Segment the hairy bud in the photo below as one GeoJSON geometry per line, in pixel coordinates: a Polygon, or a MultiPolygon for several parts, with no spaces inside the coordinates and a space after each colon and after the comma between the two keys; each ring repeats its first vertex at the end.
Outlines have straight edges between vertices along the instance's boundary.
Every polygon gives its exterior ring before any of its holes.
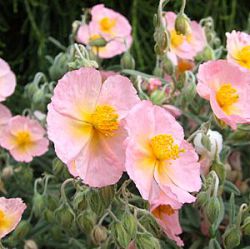
{"type": "Polygon", "coordinates": [[[120,64],[121,64],[122,69],[135,69],[135,61],[133,57],[129,51],[125,52],[121,58],[120,64]]]}
{"type": "Polygon", "coordinates": [[[228,227],[223,235],[223,242],[226,249],[232,249],[236,247],[240,244],[241,238],[241,234],[240,230],[235,226],[237,225],[233,225],[230,227],[228,227]]]}
{"type": "Polygon", "coordinates": [[[161,247],[159,241],[155,238],[149,233],[138,233],[136,237],[135,244],[136,242],[136,248],[139,249],[160,249],[161,247]]]}
{"type": "Polygon", "coordinates": [[[26,240],[24,245],[24,249],[38,249],[38,247],[35,241],[33,240],[26,240]]]}
{"type": "Polygon", "coordinates": [[[219,216],[220,210],[220,202],[218,198],[219,197],[212,196],[214,197],[211,197],[206,206],[206,214],[208,219],[211,224],[215,223],[217,220],[219,216]]]}
{"type": "Polygon", "coordinates": [[[104,242],[107,238],[107,230],[104,226],[96,225],[91,232],[91,240],[92,240],[94,244],[99,245],[104,242]]]}

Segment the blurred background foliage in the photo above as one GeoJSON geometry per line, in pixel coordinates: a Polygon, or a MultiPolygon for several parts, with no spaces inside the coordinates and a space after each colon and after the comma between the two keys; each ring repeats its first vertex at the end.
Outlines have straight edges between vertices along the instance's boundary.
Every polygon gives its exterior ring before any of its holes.
{"type": "MultiPolygon", "coordinates": [[[[68,46],[73,21],[81,18],[82,8],[87,8],[99,3],[103,3],[108,7],[112,8],[128,17],[133,27],[134,44],[133,42],[132,52],[135,57],[137,69],[148,72],[152,71],[154,64],[153,41],[153,25],[152,20],[158,4],[157,0],[128,0],[124,1],[110,0],[97,1],[92,0],[0,0],[0,56],[10,63],[11,66],[17,75],[19,87],[28,83],[34,76],[37,71],[47,73],[50,63],[46,56],[49,55],[53,57],[60,52],[60,48],[53,43],[51,37],[57,39],[63,46],[68,46]]],[[[223,42],[225,38],[225,32],[233,29],[244,30],[248,29],[249,23],[249,19],[250,1],[246,0],[188,0],[187,3],[186,13],[193,19],[198,20],[208,16],[213,16],[215,23],[215,28],[223,42]]],[[[181,4],[181,0],[172,0],[165,10],[178,10],[181,4]]]]}

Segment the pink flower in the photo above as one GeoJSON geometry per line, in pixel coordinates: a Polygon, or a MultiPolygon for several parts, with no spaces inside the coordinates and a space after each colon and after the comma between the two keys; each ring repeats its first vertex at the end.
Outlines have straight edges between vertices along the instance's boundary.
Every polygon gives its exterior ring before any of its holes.
{"type": "Polygon", "coordinates": [[[101,70],[100,73],[102,78],[102,82],[104,82],[107,78],[111,76],[118,75],[119,73],[112,71],[107,71],[101,70]]]}
{"type": "Polygon", "coordinates": [[[182,111],[178,108],[176,106],[170,105],[164,104],[166,105],[161,106],[176,118],[180,117],[182,115],[182,111]]]}
{"type": "Polygon", "coordinates": [[[102,38],[108,43],[104,46],[100,47],[92,46],[91,50],[101,58],[110,58],[120,54],[126,51],[130,48],[132,41],[131,30],[131,26],[125,17],[118,13],[108,8],[105,8],[103,4],[100,4],[93,7],[91,11],[92,19],[88,25],[87,24],[81,25],[77,33],[76,40],[80,43],[88,45],[92,42],[96,41],[101,38],[102,38]]]}
{"type": "Polygon", "coordinates": [[[183,246],[184,244],[183,242],[178,235],[182,233],[182,229],[179,222],[179,215],[178,211],[173,209],[170,205],[155,205],[151,206],[151,211],[159,225],[161,226],[165,234],[171,239],[175,241],[178,246],[183,246]]]}
{"type": "Polygon", "coordinates": [[[185,36],[183,35],[178,35],[175,30],[175,24],[176,14],[172,12],[166,12],[165,15],[166,20],[167,24],[167,28],[170,33],[171,48],[171,52],[175,53],[177,56],[183,59],[188,59],[192,60],[196,55],[197,53],[202,51],[205,48],[206,44],[206,39],[204,31],[201,26],[200,24],[199,24],[195,21],[191,21],[190,24],[191,29],[191,33],[185,36]]]}
{"type": "Polygon", "coordinates": [[[15,198],[7,199],[3,197],[0,197],[0,240],[4,237],[9,233],[15,229],[17,225],[20,221],[23,213],[26,208],[26,206],[20,198],[15,198]]]}
{"type": "Polygon", "coordinates": [[[242,32],[239,32],[234,30],[230,33],[226,33],[227,39],[227,47],[228,53],[227,57],[229,61],[234,63],[238,65],[242,68],[246,70],[250,70],[250,35],[246,33],[242,32]]]}
{"type": "Polygon", "coordinates": [[[153,91],[159,88],[162,84],[161,80],[160,80],[156,78],[150,78],[148,81],[148,89],[149,91],[153,91]]]}
{"type": "Polygon", "coordinates": [[[4,130],[2,135],[0,138],[0,142],[1,146],[9,150],[11,155],[13,156],[16,161],[25,162],[31,162],[34,156],[40,156],[44,154],[48,149],[48,145],[49,143],[47,138],[44,139],[45,131],[38,122],[27,117],[19,116],[19,115],[11,118],[8,123],[4,130]]]}
{"type": "Polygon", "coordinates": [[[183,129],[171,114],[162,108],[157,106],[152,105],[150,101],[143,101],[132,109],[126,119],[126,128],[128,132],[126,155],[126,161],[125,166],[130,177],[135,183],[143,198],[153,203],[161,199],[160,204],[169,204],[175,209],[180,208],[183,203],[190,203],[196,200],[189,192],[197,191],[201,188],[200,171],[200,165],[197,163],[198,157],[191,144],[184,140],[184,136],[183,129]]]}
{"type": "Polygon", "coordinates": [[[139,100],[135,90],[129,79],[120,75],[110,76],[103,84],[100,72],[92,68],[81,68],[81,69],[67,73],[58,83],[54,91],[54,95],[51,102],[48,107],[48,118],[47,116],[49,138],[54,142],[57,155],[62,161],[68,165],[70,171],[74,176],[78,176],[87,184],[94,187],[100,187],[116,183],[121,176],[124,169],[124,162],[125,152],[123,146],[124,139],[128,136],[122,124],[124,118],[128,112],[139,100]]]}
{"type": "Polygon", "coordinates": [[[13,94],[15,89],[16,83],[16,78],[14,74],[11,70],[9,66],[4,60],[0,58],[0,101],[3,101],[8,97],[13,94]]]}
{"type": "Polygon", "coordinates": [[[7,124],[12,115],[10,111],[7,107],[2,104],[0,104],[0,137],[1,135],[3,130],[7,124]]]}
{"type": "Polygon", "coordinates": [[[207,62],[201,65],[198,72],[197,76],[198,80],[197,91],[199,95],[209,101],[212,109],[217,118],[221,120],[230,126],[234,129],[237,129],[237,124],[248,123],[250,122],[250,104],[249,100],[250,90],[250,74],[241,70],[236,66],[225,60],[220,60],[214,61],[207,62]]]}

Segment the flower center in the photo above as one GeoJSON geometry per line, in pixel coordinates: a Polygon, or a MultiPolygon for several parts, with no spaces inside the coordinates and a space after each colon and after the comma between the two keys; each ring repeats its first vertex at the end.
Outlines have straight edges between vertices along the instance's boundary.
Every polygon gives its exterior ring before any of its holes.
{"type": "Polygon", "coordinates": [[[29,132],[27,131],[21,131],[17,133],[16,136],[16,142],[17,146],[19,146],[21,148],[25,149],[25,147],[31,144],[31,137],[29,132]]]}
{"type": "Polygon", "coordinates": [[[159,205],[157,208],[152,211],[153,214],[156,218],[161,219],[164,214],[168,215],[169,216],[174,214],[174,209],[169,205],[159,205]]]}
{"type": "Polygon", "coordinates": [[[178,33],[174,30],[173,29],[170,33],[171,43],[171,45],[175,48],[179,47],[184,42],[185,38],[187,42],[191,42],[192,38],[192,34],[191,33],[185,36],[181,34],[176,34],[178,33]]]}
{"type": "Polygon", "coordinates": [[[244,67],[250,70],[250,47],[249,45],[244,47],[239,51],[237,53],[236,58],[235,58],[238,63],[239,64],[243,67],[244,67]]]}
{"type": "Polygon", "coordinates": [[[178,145],[174,144],[174,140],[172,136],[173,135],[165,134],[162,134],[155,136],[151,139],[150,143],[152,148],[153,153],[157,160],[174,160],[178,158],[181,151],[178,145]]]}
{"type": "Polygon", "coordinates": [[[106,136],[113,136],[115,131],[119,128],[118,118],[119,116],[113,107],[108,105],[103,105],[101,106],[97,106],[95,111],[92,115],[91,118],[91,122],[94,128],[106,136]]]}
{"type": "Polygon", "coordinates": [[[0,210],[0,230],[3,229],[7,228],[9,224],[8,220],[6,218],[4,211],[0,210]]]}
{"type": "Polygon", "coordinates": [[[112,28],[116,25],[116,21],[115,20],[108,17],[105,17],[101,19],[99,23],[100,25],[100,27],[103,32],[110,33],[112,32],[112,28]]]}
{"type": "Polygon", "coordinates": [[[239,98],[239,96],[237,93],[237,89],[233,88],[231,84],[229,83],[225,83],[227,84],[223,84],[219,89],[216,94],[216,99],[219,105],[223,110],[224,112],[229,113],[232,108],[231,108],[233,104],[237,102],[239,98]]]}

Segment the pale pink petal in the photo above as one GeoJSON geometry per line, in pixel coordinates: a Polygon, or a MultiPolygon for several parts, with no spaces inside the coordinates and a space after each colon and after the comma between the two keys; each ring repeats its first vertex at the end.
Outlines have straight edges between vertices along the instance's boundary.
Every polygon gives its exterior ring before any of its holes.
{"type": "Polygon", "coordinates": [[[56,112],[51,104],[49,104],[48,107],[47,124],[48,122],[48,133],[49,139],[54,142],[55,148],[56,153],[61,160],[66,164],[70,162],[79,154],[82,149],[89,141],[91,137],[92,133],[92,126],[88,124],[71,118],[65,115],[62,115],[56,112]]]}
{"type": "Polygon", "coordinates": [[[0,230],[0,239],[4,237],[9,233],[12,232],[20,221],[23,213],[26,208],[26,206],[20,198],[15,198],[7,199],[3,197],[0,197],[0,209],[4,214],[4,216],[8,219],[10,224],[9,224],[7,228],[3,229],[0,230]]]}
{"type": "Polygon", "coordinates": [[[119,115],[120,119],[124,118],[133,106],[139,102],[139,98],[137,95],[135,88],[133,86],[132,82],[126,77],[119,75],[114,75],[116,76],[111,76],[107,78],[107,79],[103,84],[101,91],[100,97],[99,97],[97,105],[109,105],[115,108],[119,115]]]}
{"type": "Polygon", "coordinates": [[[71,172],[78,175],[82,179],[84,183],[89,185],[92,187],[101,187],[117,183],[121,176],[124,170],[125,151],[123,147],[123,143],[127,135],[126,131],[121,127],[120,127],[113,136],[109,137],[105,137],[101,134],[95,133],[88,144],[81,151],[74,160],[76,172],[71,164],[71,172]]]}

